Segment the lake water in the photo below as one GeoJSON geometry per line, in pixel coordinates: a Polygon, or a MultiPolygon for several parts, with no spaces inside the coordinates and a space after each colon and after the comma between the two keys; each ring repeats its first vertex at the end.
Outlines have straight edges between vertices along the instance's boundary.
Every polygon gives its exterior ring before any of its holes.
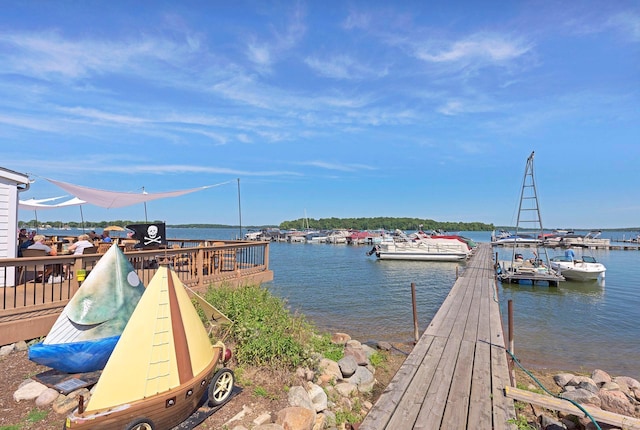
{"type": "MultiPolygon", "coordinates": [[[[269,267],[274,271],[274,280],[265,285],[275,294],[287,301],[292,310],[302,312],[322,330],[342,331],[361,341],[384,340],[395,342],[409,342],[413,340],[413,317],[410,284],[416,283],[416,297],[420,335],[424,331],[456,280],[456,267],[462,271],[465,263],[412,262],[406,261],[381,261],[365,254],[371,247],[321,244],[292,244],[271,242],[269,267]]],[[[607,267],[605,281],[599,283],[561,282],[559,287],[529,286],[514,284],[499,284],[499,298],[505,326],[507,314],[507,301],[512,299],[514,308],[515,354],[525,367],[591,371],[600,368],[615,375],[626,375],[640,380],[640,251],[618,251],[590,250],[585,252],[593,256],[607,267]]],[[[238,229],[183,229],[167,228],[167,238],[234,239],[239,235],[238,229]]],[[[490,232],[461,232],[465,236],[479,242],[490,242],[490,232]]],[[[604,232],[602,236],[612,238],[635,237],[637,232],[604,232]]],[[[502,258],[511,258],[511,250],[496,248],[502,258]]],[[[549,258],[563,251],[548,250],[549,258]]]]}

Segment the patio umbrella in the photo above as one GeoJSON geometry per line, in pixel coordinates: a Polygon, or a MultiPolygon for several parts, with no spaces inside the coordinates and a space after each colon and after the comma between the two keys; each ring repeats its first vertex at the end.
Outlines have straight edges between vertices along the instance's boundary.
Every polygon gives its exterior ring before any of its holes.
{"type": "Polygon", "coordinates": [[[103,231],[125,231],[125,228],[124,228],[120,226],[113,225],[104,228],[103,231]]]}

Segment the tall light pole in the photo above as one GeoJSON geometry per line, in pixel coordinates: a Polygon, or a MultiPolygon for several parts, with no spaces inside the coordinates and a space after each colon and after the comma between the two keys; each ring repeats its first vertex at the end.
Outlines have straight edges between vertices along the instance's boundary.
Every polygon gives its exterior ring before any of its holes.
{"type": "Polygon", "coordinates": [[[240,178],[237,178],[238,196],[238,200],[239,220],[239,239],[242,239],[242,223],[241,208],[240,189],[240,178]]]}

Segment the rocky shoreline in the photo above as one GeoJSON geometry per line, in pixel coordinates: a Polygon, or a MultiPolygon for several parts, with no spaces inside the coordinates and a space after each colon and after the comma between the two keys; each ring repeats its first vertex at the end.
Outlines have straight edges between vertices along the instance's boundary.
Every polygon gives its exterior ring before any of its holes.
{"type": "MultiPolygon", "coordinates": [[[[224,422],[223,427],[232,430],[333,430],[355,428],[373,406],[372,392],[376,384],[376,369],[370,360],[376,353],[394,349],[391,344],[382,341],[370,346],[353,339],[346,333],[334,333],[331,341],[344,347],[344,357],[337,362],[321,356],[315,357],[315,364],[310,368],[297,368],[295,375],[297,383],[286,388],[286,406],[270,410],[253,410],[243,403],[241,411],[224,422]]],[[[624,376],[613,377],[603,370],[595,369],[589,377],[579,373],[555,373],[546,375],[556,388],[554,395],[572,400],[582,405],[633,418],[640,418],[640,381],[624,376]]],[[[60,420],[77,405],[77,397],[82,394],[87,401],[90,397],[90,391],[86,389],[77,390],[65,396],[30,377],[23,381],[13,393],[13,401],[18,402],[32,402],[37,408],[51,408],[60,420]]],[[[533,406],[530,411],[518,411],[533,428],[548,430],[566,429],[571,430],[590,430],[596,428],[588,418],[545,410],[539,411],[533,406]]],[[[0,357],[19,351],[27,351],[27,344],[23,342],[0,347],[0,357]]],[[[539,387],[530,382],[527,390],[540,392],[539,387]]],[[[219,428],[206,426],[206,420],[202,428],[219,428]]],[[[617,428],[608,425],[607,429],[617,428]]]]}
{"type": "MultiPolygon", "coordinates": [[[[292,385],[286,389],[288,406],[277,410],[260,412],[248,425],[239,423],[246,423],[246,416],[250,410],[244,404],[241,412],[232,417],[223,426],[231,430],[310,430],[351,428],[345,420],[361,421],[372,406],[371,395],[377,382],[375,375],[377,369],[371,364],[371,359],[378,351],[391,351],[394,347],[388,342],[379,342],[373,347],[352,339],[347,333],[334,333],[332,337],[332,343],[343,346],[344,356],[337,362],[321,356],[314,357],[314,368],[297,368],[295,374],[295,379],[300,385],[292,385]]],[[[23,381],[13,393],[13,401],[18,402],[31,402],[39,408],[50,408],[61,420],[78,405],[78,396],[82,395],[86,403],[90,400],[91,391],[83,388],[64,395],[30,377],[23,381]]],[[[20,342],[0,348],[0,356],[5,356],[14,352],[28,350],[26,342],[20,342]]]]}

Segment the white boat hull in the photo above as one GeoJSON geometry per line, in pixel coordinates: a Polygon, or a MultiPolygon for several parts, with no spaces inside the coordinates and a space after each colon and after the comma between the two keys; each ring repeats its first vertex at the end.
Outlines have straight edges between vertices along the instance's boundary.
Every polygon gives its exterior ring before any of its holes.
{"type": "Polygon", "coordinates": [[[466,260],[468,254],[449,254],[437,253],[415,252],[378,252],[377,257],[382,260],[396,260],[419,261],[459,261],[466,260]]]}
{"type": "Polygon", "coordinates": [[[449,239],[441,238],[437,239],[425,238],[417,241],[407,242],[383,242],[375,247],[375,252],[377,257],[382,260],[401,260],[424,261],[460,261],[468,258],[470,251],[466,243],[456,239],[449,239]]]}
{"type": "Polygon", "coordinates": [[[567,280],[584,281],[590,281],[597,280],[600,276],[604,276],[606,270],[605,266],[600,263],[588,263],[577,261],[575,263],[567,262],[557,262],[551,261],[551,267],[555,270],[563,275],[567,280]]]}

